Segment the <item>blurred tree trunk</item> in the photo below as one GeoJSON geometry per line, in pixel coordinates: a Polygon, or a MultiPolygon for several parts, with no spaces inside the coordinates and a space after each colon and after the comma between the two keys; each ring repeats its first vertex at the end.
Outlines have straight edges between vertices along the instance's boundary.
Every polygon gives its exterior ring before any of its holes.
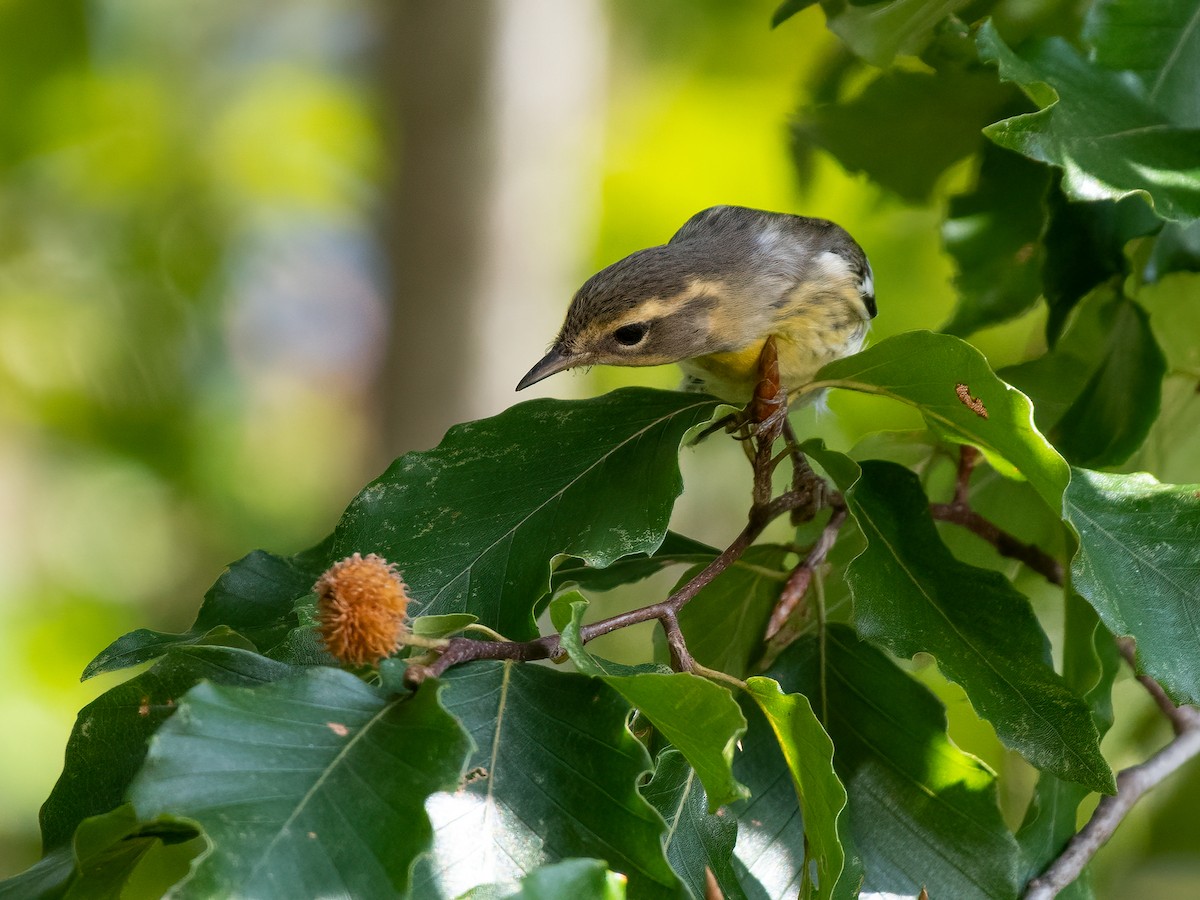
{"type": "Polygon", "coordinates": [[[598,0],[401,0],[383,4],[384,105],[392,120],[389,149],[393,161],[384,228],[393,302],[389,344],[378,393],[383,425],[380,435],[379,460],[436,444],[452,423],[497,413],[517,399],[512,387],[550,343],[572,291],[585,268],[595,210],[606,31],[598,0]]]}

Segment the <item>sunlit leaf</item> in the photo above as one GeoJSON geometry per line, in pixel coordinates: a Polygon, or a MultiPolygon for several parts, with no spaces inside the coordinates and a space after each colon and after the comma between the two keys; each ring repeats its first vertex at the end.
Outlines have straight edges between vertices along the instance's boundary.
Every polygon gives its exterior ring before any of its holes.
{"type": "Polygon", "coordinates": [[[915,331],[893,336],[855,355],[825,366],[807,390],[837,387],[890,397],[918,408],[929,424],[945,439],[978,447],[998,471],[1011,476],[1019,473],[1030,482],[1053,510],[1061,509],[1061,497],[1069,477],[1069,467],[1033,425],[1030,400],[997,378],[980,352],[966,342],[949,335],[915,331]]]}
{"type": "MultiPolygon", "coordinates": [[[[747,681],[751,695],[764,715],[780,747],[797,796],[804,829],[804,857],[815,862],[815,876],[811,896],[817,898],[832,898],[846,866],[846,854],[839,835],[839,819],[846,805],[847,793],[833,770],[833,744],[813,712],[808,698],[801,694],[784,694],[775,680],[759,676],[747,681]]],[[[802,874],[800,883],[804,884],[809,880],[802,874]]]]}
{"type": "Polygon", "coordinates": [[[142,764],[148,739],[175,711],[183,695],[202,679],[225,685],[252,685],[268,683],[295,673],[293,668],[242,649],[211,646],[183,646],[174,648],[150,670],[106,692],[81,710],[67,745],[63,772],[41,810],[42,844],[48,850],[68,843],[82,819],[109,812],[125,799],[127,788],[142,764]]]}
{"type": "Polygon", "coordinates": [[[581,672],[601,679],[620,694],[652,724],[668,742],[680,750],[702,781],[713,810],[747,795],[747,790],[734,779],[731,769],[735,745],[746,730],[746,721],[728,688],[693,674],[680,672],[631,672],[614,670],[611,664],[596,659],[585,649],[578,631],[587,602],[580,596],[568,594],[556,599],[551,610],[552,620],[562,635],[562,646],[581,672]]]}
{"type": "Polygon", "coordinates": [[[914,897],[925,886],[931,896],[1013,898],[1017,895],[1017,847],[998,809],[994,774],[978,760],[958,749],[948,737],[945,711],[930,691],[900,670],[884,653],[859,640],[847,626],[829,626],[823,639],[812,635],[791,646],[769,671],[786,689],[810,695],[834,743],[834,765],[849,794],[848,814],[855,845],[865,869],[865,889],[914,897]]]}
{"type": "Polygon", "coordinates": [[[1001,79],[1017,83],[1041,109],[1034,113],[1004,120],[985,129],[986,135],[998,144],[1063,170],[1063,188],[1071,197],[1083,200],[1118,199],[1137,192],[1147,197],[1160,217],[1183,222],[1200,216],[1200,128],[1178,123],[1150,103],[1140,85],[1086,61],[1075,48],[1060,38],[1032,41],[1022,46],[1019,53],[1009,48],[989,21],[980,30],[977,39],[982,59],[999,63],[1001,79]]]}
{"type": "Polygon", "coordinates": [[[424,615],[466,612],[512,639],[534,637],[534,603],[545,595],[552,559],[559,555],[576,557],[600,569],[627,555],[653,553],[663,541],[674,500],[682,489],[677,460],[679,445],[689,430],[707,420],[719,404],[707,396],[634,388],[583,401],[536,400],[514,406],[498,416],[452,428],[437,449],[403,455],[351,503],[334,534],[335,557],[375,551],[397,565],[424,615]]]}
{"type": "Polygon", "coordinates": [[[868,542],[867,550],[852,562],[846,576],[854,596],[856,624],[860,635],[906,659],[922,651],[933,654],[945,676],[963,687],[979,715],[991,722],[1001,740],[1038,767],[1102,792],[1113,792],[1115,780],[1098,747],[1098,734],[1086,707],[1052,668],[1048,642],[1026,598],[999,573],[966,565],[955,558],[942,542],[928,514],[928,502],[915,475],[892,463],[865,461],[858,481],[844,491],[847,503],[868,542]]]}
{"type": "Polygon", "coordinates": [[[388,698],[344,671],[314,666],[297,676],[255,688],[223,687],[205,682],[192,690],[180,704],[180,710],[153,737],[145,763],[129,794],[143,820],[164,814],[192,819],[202,826],[213,850],[202,858],[175,893],[182,897],[243,896],[387,896],[407,890],[411,864],[429,845],[432,831],[423,805],[430,793],[456,787],[470,751],[469,738],[438,703],[438,685],[430,683],[411,695],[388,698]]]}
{"type": "Polygon", "coordinates": [[[471,734],[476,744],[465,786],[457,792],[434,794],[427,807],[435,828],[433,852],[415,869],[412,892],[414,898],[454,897],[482,883],[512,884],[545,864],[577,857],[604,858],[609,869],[628,877],[630,897],[675,898],[686,896],[663,853],[664,820],[636,791],[640,776],[652,768],[647,752],[625,727],[630,706],[613,690],[596,678],[513,663],[477,662],[449,670],[443,697],[447,708],[471,734]]]}
{"type": "Polygon", "coordinates": [[[1131,635],[1136,639],[1138,669],[1154,677],[1178,703],[1200,703],[1200,656],[1194,650],[1200,643],[1200,485],[1163,485],[1148,474],[1118,475],[1074,469],[1064,502],[1065,514],[1079,535],[1080,547],[1072,563],[1072,584],[1096,610],[1107,627],[1115,635],[1131,635]]]}
{"type": "Polygon", "coordinates": [[[712,873],[727,900],[742,900],[746,896],[733,871],[732,857],[737,835],[737,823],[733,816],[725,812],[708,813],[709,803],[699,779],[678,750],[670,749],[660,753],[652,780],[642,790],[642,794],[664,818],[668,828],[664,843],[667,857],[674,870],[697,898],[706,897],[706,869],[712,873]]]}

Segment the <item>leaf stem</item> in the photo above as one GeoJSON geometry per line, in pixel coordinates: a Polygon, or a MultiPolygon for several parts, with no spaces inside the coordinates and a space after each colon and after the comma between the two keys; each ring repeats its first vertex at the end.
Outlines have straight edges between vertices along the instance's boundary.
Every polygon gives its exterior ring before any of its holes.
{"type": "Polygon", "coordinates": [[[979,450],[962,444],[953,500],[949,503],[930,504],[930,512],[933,518],[962,526],[994,546],[1001,555],[1019,561],[1057,586],[1064,586],[1064,571],[1061,563],[1035,545],[1025,543],[973,510],[969,504],[968,496],[969,480],[979,457],[979,450]]]}

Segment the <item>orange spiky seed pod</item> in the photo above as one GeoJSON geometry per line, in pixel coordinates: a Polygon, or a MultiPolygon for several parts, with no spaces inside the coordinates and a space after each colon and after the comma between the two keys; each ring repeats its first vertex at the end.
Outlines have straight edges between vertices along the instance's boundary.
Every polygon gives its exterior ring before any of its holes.
{"type": "Polygon", "coordinates": [[[316,582],[313,589],[318,595],[318,628],[327,651],[342,662],[357,665],[374,664],[398,650],[406,633],[404,622],[409,600],[404,583],[396,567],[377,554],[354,554],[332,565],[316,582]]]}

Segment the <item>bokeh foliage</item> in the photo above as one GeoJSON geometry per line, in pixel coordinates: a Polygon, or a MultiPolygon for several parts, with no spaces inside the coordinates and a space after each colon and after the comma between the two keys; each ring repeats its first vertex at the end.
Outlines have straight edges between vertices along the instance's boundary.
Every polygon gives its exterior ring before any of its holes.
{"type": "MultiPolygon", "coordinates": [[[[1010,650],[1031,669],[1047,674],[1074,713],[1070,744],[1096,756],[1113,672],[1112,660],[1076,678],[1082,659],[1102,652],[1095,618],[1077,615],[1061,632],[1061,597],[1044,606],[1045,586],[1031,587],[1012,567],[930,524],[911,549],[889,539],[887,519],[919,514],[921,493],[945,490],[946,446],[937,441],[979,444],[999,472],[1021,472],[1034,487],[1025,519],[1005,525],[1030,540],[1052,533],[1055,551],[1074,556],[1075,587],[1116,632],[1139,637],[1143,666],[1181,700],[1197,696],[1195,672],[1174,664],[1193,639],[1172,620],[1132,621],[1128,577],[1158,559],[1156,547],[1170,547],[1171,572],[1194,572],[1195,490],[1124,475],[1143,466],[1164,480],[1196,481],[1195,116],[1187,92],[1172,87],[1196,70],[1186,3],[1168,4],[1160,20],[1137,24],[1138,4],[1118,0],[1097,3],[1084,18],[1069,5],[933,3],[895,0],[870,18],[861,5],[838,0],[822,3],[831,28],[846,42],[849,52],[815,31],[814,8],[773,35],[751,31],[751,19],[705,3],[652,24],[721,46],[706,75],[713,85],[685,84],[689,97],[664,117],[672,125],[642,140],[668,142],[677,161],[680,129],[722,109],[748,120],[745,99],[755,86],[792,103],[792,85],[760,59],[740,70],[726,56],[771,46],[770,54],[796,52],[791,29],[799,23],[819,49],[800,64],[809,80],[791,131],[808,211],[845,223],[868,247],[877,270],[897,272],[890,322],[886,304],[879,334],[947,322],[946,330],[974,337],[1003,376],[1034,399],[1034,420],[1055,449],[1025,428],[991,433],[953,401],[920,394],[953,371],[972,350],[938,335],[878,346],[878,358],[913,381],[856,372],[854,359],[826,374],[832,385],[907,402],[924,414],[930,432],[915,443],[876,434],[870,454],[916,467],[924,483],[898,473],[895,462],[872,463],[860,473],[830,453],[827,470],[847,488],[860,527],[845,539],[867,542],[868,552],[826,587],[831,610],[840,591],[865,598],[890,564],[925,572],[946,594],[981,596],[985,585],[1022,607],[1010,650]],[[1152,130],[1155,141],[1122,143],[1121,166],[1095,147],[1129,124],[1152,130]],[[945,205],[945,251],[957,271],[954,309],[943,279],[951,271],[929,237],[945,205]],[[1076,470],[1062,507],[1067,465],[1111,469],[1110,475],[1076,470]],[[830,167],[829,156],[867,176],[855,182],[830,167]],[[1041,627],[1060,644],[1056,676],[1041,627]],[[926,306],[900,299],[928,288],[934,301],[926,306]],[[1155,527],[1123,529],[1131,516],[1149,517],[1155,527]],[[1123,38],[1155,29],[1155,42],[1123,38]],[[894,116],[907,103],[924,115],[894,116]],[[1083,38],[1088,54],[1062,40],[1083,38]],[[1098,110],[1080,99],[1103,94],[1098,110]],[[878,550],[900,546],[889,563],[878,550]]],[[[907,743],[865,739],[830,706],[776,693],[765,678],[744,705],[748,747],[722,783],[743,783],[753,796],[735,809],[743,823],[795,820],[796,795],[767,789],[794,779],[807,817],[801,832],[777,831],[753,863],[735,854],[726,822],[709,813],[703,789],[687,779],[688,763],[701,770],[694,755],[661,748],[653,760],[624,728],[631,701],[652,720],[655,690],[643,697],[610,672],[602,680],[484,663],[452,674],[440,699],[424,687],[415,701],[394,700],[398,672],[379,689],[313,665],[330,661],[316,652],[305,618],[312,606],[305,587],[338,552],[370,548],[368,543],[414,516],[412,503],[379,506],[380,491],[411,492],[405,471],[444,467],[435,455],[408,456],[356,501],[329,544],[293,558],[256,554],[234,566],[212,590],[196,626],[178,641],[165,632],[133,632],[97,660],[96,670],[151,659],[169,649],[152,673],[172,682],[142,721],[157,727],[179,697],[204,677],[186,701],[189,716],[170,716],[133,788],[117,787],[107,797],[129,794],[143,818],[166,812],[153,827],[123,811],[48,805],[48,850],[38,877],[97,878],[96,855],[122,849],[114,869],[136,879],[143,855],[169,846],[196,851],[195,831],[170,817],[190,814],[219,848],[191,881],[192,890],[271,880],[254,862],[223,856],[230,837],[201,813],[209,782],[187,765],[197,716],[232,735],[229,755],[269,780],[284,748],[300,739],[267,728],[261,740],[243,741],[238,716],[256,722],[280,704],[294,701],[365,737],[366,766],[405,753],[419,776],[406,784],[375,781],[370,790],[347,797],[300,782],[281,795],[281,810],[298,812],[286,797],[318,797],[323,814],[311,832],[274,832],[267,842],[287,863],[276,868],[298,879],[296,887],[349,876],[364,857],[377,862],[360,884],[400,888],[424,842],[420,826],[404,846],[399,866],[365,834],[350,840],[354,859],[316,859],[304,849],[347,802],[368,804],[452,786],[472,766],[505,762],[505,772],[489,774],[499,786],[483,803],[477,781],[429,806],[439,875],[418,868],[413,877],[426,888],[471,866],[454,856],[471,824],[495,803],[503,821],[554,819],[561,841],[537,848],[538,829],[495,830],[496,852],[518,861],[515,869],[495,871],[503,880],[543,862],[565,860],[524,881],[531,897],[537,882],[586,884],[579,896],[611,896],[622,888],[597,865],[571,857],[599,856],[628,875],[631,896],[677,895],[707,864],[733,897],[742,883],[773,892],[804,881],[794,859],[777,885],[778,863],[800,846],[803,833],[828,866],[818,878],[820,896],[846,890],[860,876],[909,891],[940,878],[945,889],[1011,897],[1071,830],[1074,808],[1087,794],[1074,767],[1045,764],[1061,752],[1043,734],[1033,736],[1033,751],[997,725],[1001,740],[1050,772],[1037,783],[1037,798],[1066,798],[1068,816],[1028,820],[1013,839],[1013,812],[1025,797],[1003,798],[1007,825],[993,801],[1031,770],[1008,756],[935,670],[914,679],[900,662],[836,624],[797,645],[766,673],[786,689],[814,696],[831,675],[921,712],[907,743]],[[881,763],[939,797],[938,810],[905,809],[904,827],[927,830],[919,854],[888,855],[868,802],[881,791],[900,789],[877,774],[881,763]],[[609,778],[607,798],[621,801],[592,828],[597,802],[566,809],[540,807],[524,780],[506,782],[522,763],[543,774],[558,771],[557,787],[609,778]],[[578,722],[554,721],[575,755],[534,759],[542,705],[602,710],[578,722]],[[390,743],[391,715],[410,718],[446,744],[438,759],[390,743]],[[947,828],[943,811],[971,820],[973,846],[987,848],[992,867],[985,874],[970,869],[944,847],[962,851],[960,831],[947,828]],[[662,820],[681,830],[680,844],[645,853],[662,820]],[[579,833],[612,827],[620,842],[603,853],[579,833]],[[189,779],[196,803],[175,802],[170,778],[189,779]],[[596,761],[573,744],[605,747],[612,756],[596,761]],[[922,681],[950,702],[950,725],[922,681]],[[655,768],[655,782],[633,789],[640,770],[655,768]],[[259,605],[214,607],[222,598],[252,599],[259,605]],[[504,722],[505,690],[521,715],[504,722]],[[999,771],[956,749],[952,736],[999,771]]],[[[16,54],[12,74],[40,88],[14,99],[14,110],[51,122],[11,137],[11,164],[35,175],[12,180],[11,202],[28,216],[6,243],[38,278],[22,278],[12,315],[30,336],[41,313],[40,300],[69,306],[82,286],[111,280],[115,318],[84,305],[70,318],[79,348],[66,350],[44,335],[42,342],[65,355],[44,365],[46,376],[85,371],[86,378],[58,383],[30,379],[38,371],[15,349],[6,359],[12,376],[11,404],[47,436],[51,451],[86,452],[80,483],[115,459],[128,477],[113,492],[137,496],[137,485],[163,508],[184,497],[191,515],[205,517],[206,553],[234,555],[269,528],[276,546],[293,546],[318,537],[322,502],[327,509],[336,479],[316,485],[303,504],[286,474],[228,467],[260,406],[244,405],[230,384],[251,383],[229,338],[227,287],[254,268],[245,246],[279,239],[281,214],[319,221],[318,234],[355,241],[359,210],[341,180],[370,181],[374,144],[359,74],[305,60],[303,73],[277,62],[256,69],[240,93],[208,95],[210,144],[189,144],[168,84],[121,69],[98,53],[84,7],[74,8],[74,25],[48,37],[59,49],[46,55],[16,54]],[[65,268],[33,257],[48,252],[48,244],[20,240],[38,215],[75,223],[79,233],[55,229],[63,243],[48,259],[73,258],[65,268]],[[105,111],[134,101],[143,120],[161,123],[123,145],[105,111]],[[295,154],[261,149],[263,140],[283,132],[301,147],[295,154]],[[322,183],[307,153],[335,163],[339,176],[322,183]],[[104,351],[98,364],[72,369],[72,353],[104,351]],[[151,354],[122,355],[117,335],[151,354]],[[271,478],[293,488],[272,498],[271,478]],[[81,95],[95,115],[75,117],[81,95]]],[[[631,217],[639,201],[638,233],[606,229],[600,242],[600,260],[658,239],[691,208],[722,200],[787,207],[782,154],[774,177],[729,175],[726,188],[737,196],[696,197],[697,185],[718,164],[689,156],[673,180],[660,177],[641,192],[626,165],[608,177],[609,217],[631,217]]],[[[483,590],[521,589],[518,614],[453,588],[454,578],[431,585],[435,613],[463,609],[519,638],[546,601],[546,584],[486,582],[483,590]]],[[[623,565],[587,573],[622,554],[649,550],[665,535],[665,514],[656,513],[643,541],[607,540],[600,549],[559,536],[541,549],[542,559],[517,546],[520,566],[542,567],[565,551],[584,560],[563,584],[610,578],[623,565]]],[[[867,628],[866,602],[855,603],[857,629],[905,659],[918,650],[938,656],[944,674],[964,688],[977,712],[1019,723],[991,689],[960,675],[952,648],[914,643],[892,627],[867,628]]],[[[551,418],[588,416],[588,405],[518,409],[485,425],[518,450],[524,437],[535,455],[551,418]]],[[[878,406],[834,400],[843,420],[824,431],[841,445],[879,427],[878,406]]],[[[95,709],[104,725],[122,733],[123,755],[139,763],[143,731],[118,726],[131,704],[106,694],[95,709]]],[[[1185,620],[1195,595],[1178,578],[1149,579],[1158,607],[1185,620]]],[[[667,495],[675,493],[674,449],[690,421],[669,431],[667,452],[644,460],[657,474],[644,476],[667,495]]],[[[685,627],[698,647],[710,640],[726,605],[709,601],[685,627]]],[[[786,547],[764,548],[763,564],[740,575],[770,584],[785,576],[786,547]]],[[[111,19],[128,30],[115,41],[152,57],[149,22],[111,19]]],[[[971,391],[994,413],[1019,397],[980,392],[989,364],[971,361],[971,391]]],[[[669,395],[609,395],[624,415],[675,402],[669,395]]],[[[1134,703],[1124,745],[1108,746],[1110,761],[1143,745],[1134,703]]],[[[702,750],[710,764],[725,757],[733,731],[720,729],[702,750]]],[[[327,755],[342,760],[322,716],[295,725],[325,739],[327,755]]],[[[137,588],[144,595],[187,588],[174,571],[137,588]]],[[[421,558],[411,532],[388,544],[405,564],[421,558]]],[[[678,539],[679,553],[653,563],[694,562],[704,549],[678,539]]],[[[606,516],[645,515],[632,496],[606,507],[606,516]]],[[[494,548],[495,537],[469,528],[461,546],[494,548]]],[[[483,511],[483,490],[454,496],[454,504],[483,511]]],[[[68,759],[68,775],[95,768],[86,753],[68,759]]],[[[705,153],[737,153],[736,140],[705,143],[705,153]]],[[[657,64],[667,70],[685,54],[668,45],[657,64]]],[[[309,425],[344,421],[321,404],[309,425]]],[[[520,494],[516,451],[503,482],[520,494]]],[[[740,648],[732,667],[741,669],[754,659],[754,645],[740,648]]],[[[508,557],[480,564],[486,576],[507,570],[508,557]]],[[[600,502],[585,483],[576,500],[600,502]]],[[[985,670],[981,653],[961,664],[985,670]]],[[[630,581],[649,569],[633,560],[630,581]]],[[[623,8],[631,33],[642,24],[623,8]]],[[[37,14],[14,4],[35,28],[37,14]]],[[[1097,774],[1088,784],[1102,790],[1108,784],[1097,774]]]]}

